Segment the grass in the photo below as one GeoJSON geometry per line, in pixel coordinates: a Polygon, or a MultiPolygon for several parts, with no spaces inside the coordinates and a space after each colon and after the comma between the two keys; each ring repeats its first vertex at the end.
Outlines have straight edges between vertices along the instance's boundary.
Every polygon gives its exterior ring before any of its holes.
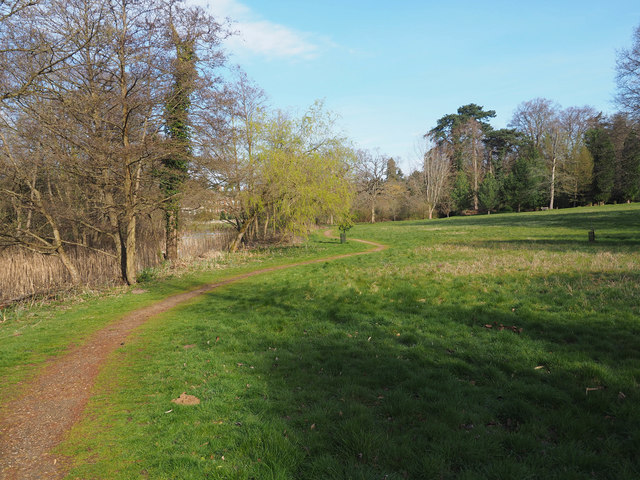
{"type": "Polygon", "coordinates": [[[259,268],[354,251],[364,250],[364,246],[354,243],[339,246],[318,235],[307,245],[295,247],[276,247],[244,252],[234,255],[219,253],[210,258],[190,263],[176,270],[171,270],[165,266],[144,271],[143,276],[147,281],[134,287],[121,287],[98,290],[88,290],[82,294],[62,296],[59,301],[39,303],[18,304],[2,311],[0,321],[0,402],[4,403],[20,394],[18,383],[34,376],[45,364],[46,360],[64,353],[70,346],[82,344],[91,334],[115,319],[171,295],[196,288],[200,285],[259,268]]]}
{"type": "Polygon", "coordinates": [[[515,215],[503,215],[357,226],[350,235],[391,245],[385,252],[277,272],[230,285],[148,321],[112,358],[101,375],[86,415],[60,450],[77,461],[68,478],[237,479],[398,479],[409,478],[518,479],[634,479],[640,477],[640,265],[640,204],[515,215]],[[184,391],[202,400],[198,406],[181,406],[170,402],[184,391]],[[587,243],[587,230],[596,230],[597,243],[587,243]]]}

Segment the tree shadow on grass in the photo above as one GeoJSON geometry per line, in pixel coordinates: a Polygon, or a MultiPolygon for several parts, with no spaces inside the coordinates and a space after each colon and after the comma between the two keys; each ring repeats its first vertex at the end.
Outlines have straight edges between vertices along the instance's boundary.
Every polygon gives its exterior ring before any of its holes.
{"type": "Polygon", "coordinates": [[[563,239],[521,239],[460,242],[451,242],[457,246],[466,246],[474,248],[514,250],[528,250],[539,251],[544,250],[557,252],[578,251],[582,251],[589,252],[627,250],[631,248],[638,248],[640,245],[640,231],[638,236],[634,237],[627,235],[614,235],[610,234],[600,237],[594,242],[589,242],[585,232],[584,238],[578,237],[563,239]]]}
{"type": "Polygon", "coordinates": [[[590,230],[592,228],[599,230],[622,229],[633,231],[637,233],[640,228],[640,216],[637,209],[595,211],[591,210],[567,209],[567,213],[547,212],[541,212],[530,214],[510,214],[482,215],[470,217],[454,217],[431,220],[396,222],[385,223],[385,227],[398,228],[406,226],[479,226],[486,227],[495,226],[537,228],[563,227],[574,229],[590,230]]]}
{"type": "MultiPolygon", "coordinates": [[[[250,336],[244,326],[228,333],[237,344],[238,363],[249,357],[255,374],[266,383],[263,394],[248,393],[239,400],[266,425],[261,437],[249,436],[241,448],[251,452],[256,462],[246,470],[246,478],[272,478],[264,475],[280,472],[279,478],[313,479],[387,478],[636,478],[640,470],[635,450],[640,441],[640,413],[636,380],[639,373],[640,332],[636,316],[628,310],[622,319],[593,313],[583,316],[556,311],[543,292],[530,303],[541,308],[507,311],[485,305],[460,306],[416,299],[414,289],[397,289],[392,297],[345,288],[340,292],[306,287],[295,281],[282,283],[269,280],[241,290],[234,288],[214,293],[210,301],[233,305],[237,319],[246,318],[260,334],[250,336]]],[[[557,282],[578,285],[580,280],[568,274],[557,282]]]]}

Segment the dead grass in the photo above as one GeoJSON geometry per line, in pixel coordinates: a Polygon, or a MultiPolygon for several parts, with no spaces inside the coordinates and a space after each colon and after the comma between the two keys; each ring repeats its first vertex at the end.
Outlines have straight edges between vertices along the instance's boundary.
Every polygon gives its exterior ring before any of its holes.
{"type": "Polygon", "coordinates": [[[436,274],[461,275],[495,275],[525,272],[533,274],[554,274],[567,272],[568,270],[589,272],[596,271],[608,273],[617,273],[640,270],[640,257],[630,253],[605,251],[594,254],[587,252],[562,252],[526,249],[486,248],[450,244],[416,248],[412,251],[419,260],[416,264],[402,266],[405,275],[417,274],[424,271],[436,274]],[[443,257],[447,260],[437,260],[443,257]]]}
{"type": "MultiPolygon", "coordinates": [[[[57,256],[40,254],[18,247],[12,247],[0,252],[0,305],[6,303],[35,296],[44,296],[71,288],[70,276],[57,256]]],[[[68,252],[80,274],[83,287],[113,286],[121,283],[118,260],[113,256],[82,248],[70,248],[68,252]]],[[[226,248],[233,234],[229,229],[215,234],[187,234],[183,236],[179,251],[179,257],[184,265],[196,258],[204,260],[211,258],[212,252],[219,252],[226,248]]],[[[138,253],[138,270],[142,271],[162,266],[164,245],[162,239],[154,239],[141,244],[138,253]]]]}

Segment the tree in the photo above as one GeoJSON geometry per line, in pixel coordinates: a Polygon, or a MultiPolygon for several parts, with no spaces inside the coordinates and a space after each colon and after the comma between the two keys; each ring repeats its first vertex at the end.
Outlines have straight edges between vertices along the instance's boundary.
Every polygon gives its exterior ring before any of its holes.
{"type": "Polygon", "coordinates": [[[224,58],[218,49],[221,38],[224,34],[223,27],[198,9],[185,8],[177,2],[173,1],[168,4],[167,34],[169,47],[175,51],[170,67],[173,78],[172,86],[165,104],[165,132],[170,142],[170,154],[162,160],[162,167],[159,172],[160,184],[164,194],[166,253],[166,259],[176,262],[178,255],[178,246],[182,187],[188,177],[188,169],[193,153],[192,124],[192,98],[200,89],[200,93],[211,87],[209,82],[199,76],[199,70],[210,73],[224,62],[224,58]]]}
{"type": "Polygon", "coordinates": [[[592,193],[595,201],[601,204],[606,203],[612,195],[614,185],[615,173],[615,151],[612,143],[605,129],[601,127],[589,129],[586,133],[586,145],[592,155],[594,164],[593,175],[592,193]]]}
{"type": "Polygon", "coordinates": [[[59,199],[65,195],[65,184],[64,173],[39,135],[40,131],[25,118],[19,118],[14,128],[5,121],[0,127],[0,138],[2,145],[2,153],[0,157],[0,168],[7,177],[0,187],[0,192],[8,201],[0,211],[0,248],[13,245],[18,245],[39,253],[57,255],[69,274],[73,285],[80,283],[80,277],[67,252],[68,239],[63,236],[64,216],[59,199]]]}
{"type": "Polygon", "coordinates": [[[580,203],[584,202],[585,197],[589,192],[593,179],[593,170],[594,164],[593,159],[589,150],[582,142],[570,150],[568,155],[562,166],[562,174],[560,186],[562,192],[568,196],[573,206],[577,206],[580,203]]]}
{"type": "Polygon", "coordinates": [[[558,123],[564,145],[562,148],[563,156],[560,160],[558,175],[558,192],[567,196],[575,207],[581,201],[591,185],[593,169],[593,161],[584,142],[584,136],[587,130],[596,124],[598,114],[592,107],[584,106],[582,107],[569,107],[558,112],[558,123]]]}
{"type": "MultiPolygon", "coordinates": [[[[39,92],[41,86],[52,74],[65,68],[67,60],[78,53],[78,49],[82,46],[77,43],[78,31],[71,25],[60,24],[60,11],[77,8],[76,1],[38,0],[2,0],[0,4],[0,102],[15,100],[39,92]]],[[[96,18],[86,17],[94,32],[97,26],[96,18]]]]}
{"type": "Polygon", "coordinates": [[[471,191],[474,210],[478,210],[479,206],[478,194],[484,171],[483,166],[484,153],[483,132],[481,124],[476,120],[471,118],[459,126],[460,151],[462,155],[463,168],[467,171],[471,182],[471,191]]]}
{"type": "Polygon", "coordinates": [[[556,190],[560,165],[567,152],[567,134],[562,128],[558,114],[559,106],[547,99],[537,98],[530,101],[521,103],[517,108],[509,125],[526,134],[531,140],[534,148],[540,152],[546,161],[549,177],[548,183],[549,187],[549,208],[553,209],[555,204],[556,190]]]}
{"type": "Polygon", "coordinates": [[[433,212],[446,193],[450,175],[450,164],[449,155],[447,151],[447,146],[430,143],[425,142],[417,151],[422,158],[422,169],[420,173],[421,189],[423,193],[429,219],[433,219],[433,212]]]}
{"type": "Polygon", "coordinates": [[[376,209],[378,198],[384,193],[384,184],[387,162],[387,158],[378,152],[374,154],[360,149],[356,154],[356,180],[358,193],[368,205],[370,216],[370,222],[375,224],[376,218],[376,209]]]}
{"type": "Polygon", "coordinates": [[[478,195],[480,203],[486,210],[489,214],[497,209],[500,201],[500,185],[492,173],[488,172],[479,188],[478,195]]]}
{"type": "Polygon", "coordinates": [[[234,88],[226,125],[223,129],[211,118],[212,136],[221,129],[228,140],[208,145],[198,160],[200,177],[219,192],[221,202],[225,207],[225,217],[235,226],[237,233],[229,248],[234,252],[243,242],[259,238],[261,231],[265,237],[268,227],[282,239],[293,235],[306,235],[317,219],[334,219],[339,222],[347,217],[351,204],[351,194],[348,179],[353,154],[345,139],[336,133],[334,116],[325,110],[321,102],[317,102],[298,118],[282,111],[268,112],[263,107],[263,92],[254,87],[242,73],[234,88]]]}
{"type": "Polygon", "coordinates": [[[632,117],[637,120],[640,119],[640,25],[635,30],[633,34],[631,47],[622,49],[618,54],[616,67],[617,75],[617,84],[618,90],[616,100],[620,107],[632,117]]]}
{"type": "MultiPolygon", "coordinates": [[[[49,68],[19,94],[3,101],[5,128],[15,134],[4,136],[15,145],[4,151],[19,152],[18,146],[28,140],[17,126],[18,119],[27,118],[36,134],[47,140],[43,152],[48,156],[40,161],[37,171],[43,178],[32,185],[40,190],[43,184],[53,193],[55,202],[48,207],[54,221],[65,228],[59,228],[62,244],[94,249],[119,257],[123,279],[128,283],[136,282],[138,242],[143,239],[139,228],[144,219],[151,218],[167,198],[158,187],[158,173],[163,161],[185,150],[184,141],[178,141],[178,126],[185,118],[172,117],[173,134],[165,130],[168,109],[180,110],[171,106],[171,98],[176,99],[175,62],[176,43],[171,41],[170,31],[178,32],[181,39],[189,39],[188,32],[207,30],[201,44],[210,43],[219,31],[219,26],[199,8],[178,8],[179,3],[156,0],[113,0],[97,3],[90,0],[74,0],[66,3],[44,2],[55,6],[40,28],[47,39],[67,38],[67,55],[61,57],[55,68],[49,68]]],[[[16,65],[17,77],[26,79],[33,66],[27,59],[16,65]]],[[[30,161],[22,154],[21,163],[30,161]]],[[[17,196],[24,203],[30,198],[17,196]]],[[[205,49],[196,49],[197,56],[205,49]]]]}
{"type": "Polygon", "coordinates": [[[511,167],[520,151],[526,144],[526,138],[524,134],[514,129],[501,129],[489,131],[485,135],[484,142],[488,159],[488,171],[494,174],[497,179],[504,177],[511,167]]]}
{"type": "Polygon", "coordinates": [[[395,160],[392,158],[387,159],[386,174],[386,179],[389,180],[399,181],[403,179],[404,176],[401,170],[397,165],[395,160]]]}
{"type": "Polygon", "coordinates": [[[532,141],[535,148],[540,150],[550,126],[554,121],[559,108],[557,104],[548,99],[540,98],[536,98],[532,100],[523,102],[516,108],[509,126],[527,135],[532,141]]]}
{"type": "Polygon", "coordinates": [[[405,181],[393,179],[391,180],[387,180],[384,185],[384,191],[382,197],[384,201],[384,205],[390,218],[395,222],[398,218],[398,217],[406,207],[409,193],[405,181]]]}
{"type": "Polygon", "coordinates": [[[189,118],[192,91],[195,87],[194,82],[197,77],[194,39],[180,35],[171,16],[168,27],[170,32],[171,43],[175,46],[175,56],[172,67],[174,80],[172,89],[166,101],[166,136],[173,142],[173,153],[162,160],[162,169],[160,173],[160,184],[165,197],[164,205],[165,217],[166,259],[175,262],[178,257],[178,238],[180,203],[179,194],[182,186],[187,178],[188,166],[192,151],[189,118]]]}
{"type": "Polygon", "coordinates": [[[469,182],[466,173],[461,170],[456,172],[451,193],[451,202],[454,210],[460,212],[470,207],[472,193],[471,186],[469,182]]]}
{"type": "Polygon", "coordinates": [[[636,200],[640,198],[640,139],[636,131],[631,131],[628,136],[624,144],[621,162],[625,174],[619,187],[621,194],[623,200],[628,202],[636,200]]]}
{"type": "Polygon", "coordinates": [[[505,177],[504,184],[504,190],[507,203],[519,212],[524,208],[526,208],[538,206],[538,200],[541,183],[540,175],[536,175],[536,158],[533,150],[529,155],[522,155],[517,158],[510,173],[505,177]]]}
{"type": "Polygon", "coordinates": [[[485,135],[487,133],[493,129],[488,122],[488,119],[495,117],[497,113],[493,110],[485,111],[483,107],[472,103],[458,108],[456,114],[449,114],[442,117],[438,120],[436,126],[429,131],[425,136],[430,138],[439,144],[447,144],[451,147],[452,162],[456,169],[463,169],[463,157],[462,138],[471,121],[475,122],[485,135]]]}

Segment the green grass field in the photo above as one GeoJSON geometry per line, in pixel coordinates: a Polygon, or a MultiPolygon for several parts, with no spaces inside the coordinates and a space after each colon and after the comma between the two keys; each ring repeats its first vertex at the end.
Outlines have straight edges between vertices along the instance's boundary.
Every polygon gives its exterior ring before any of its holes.
{"type": "MultiPolygon", "coordinates": [[[[384,252],[291,269],[253,278],[219,289],[150,321],[110,358],[85,416],[60,450],[77,461],[69,478],[132,479],[566,479],[640,479],[640,204],[520,214],[356,226],[349,235],[390,245],[384,252]],[[183,407],[170,402],[184,392],[199,397],[200,405],[183,407]],[[587,231],[594,227],[597,241],[589,244],[587,231]]],[[[363,249],[360,245],[341,246],[318,238],[306,249],[314,255],[339,253],[342,248],[363,249]]],[[[84,307],[106,312],[120,297],[69,308],[68,315],[84,307]]],[[[150,284],[148,301],[170,290],[164,283],[150,284]]],[[[9,345],[30,334],[3,338],[9,345]]],[[[8,358],[3,364],[7,372],[12,368],[8,358]]],[[[43,328],[54,321],[51,313],[43,328]]],[[[178,289],[188,280],[175,281],[178,289]]]]}
{"type": "Polygon", "coordinates": [[[99,291],[90,291],[80,295],[65,296],[59,301],[48,303],[20,304],[0,312],[0,403],[4,403],[20,393],[20,388],[14,387],[17,383],[36,375],[46,360],[64,353],[71,346],[83,343],[93,333],[114,320],[136,309],[149,305],[170,295],[194,289],[203,284],[217,281],[252,270],[338,254],[366,250],[365,246],[357,244],[336,245],[319,235],[313,242],[303,246],[286,248],[279,247],[243,252],[235,255],[221,254],[210,259],[201,260],[178,270],[179,276],[171,270],[161,269],[142,272],[141,278],[148,279],[135,287],[125,287],[99,291]]]}

